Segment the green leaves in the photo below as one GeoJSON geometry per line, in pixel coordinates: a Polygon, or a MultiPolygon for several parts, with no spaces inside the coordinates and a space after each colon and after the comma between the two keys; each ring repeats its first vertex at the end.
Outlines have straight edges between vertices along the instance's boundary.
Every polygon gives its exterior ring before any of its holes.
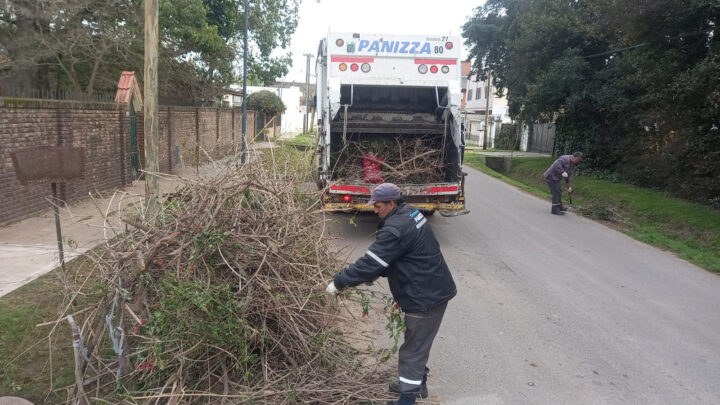
{"type": "MultiPolygon", "coordinates": [[[[44,3],[39,9],[25,0],[12,0],[0,13],[0,52],[11,61],[3,66],[13,68],[13,78],[24,86],[50,88],[77,92],[114,91],[122,70],[142,71],[144,46],[144,2],[137,0],[74,0],[44,3]]],[[[161,96],[199,101],[213,101],[221,88],[237,82],[242,67],[244,24],[244,0],[159,0],[160,47],[159,51],[161,96]]],[[[267,84],[286,74],[290,63],[289,54],[283,52],[296,28],[299,0],[252,0],[248,11],[249,27],[248,72],[253,84],[267,84]]]]}
{"type": "Polygon", "coordinates": [[[268,116],[273,116],[285,111],[285,106],[280,98],[272,92],[263,90],[249,95],[247,100],[248,108],[252,110],[261,112],[268,116]]]}
{"type": "Polygon", "coordinates": [[[605,1],[525,0],[491,0],[477,10],[463,28],[475,72],[493,71],[494,85],[507,92],[511,115],[525,122],[554,121],[557,125],[556,150],[559,154],[581,149],[587,154],[584,165],[618,172],[625,178],[637,184],[665,189],[684,197],[708,201],[720,201],[720,138],[715,128],[720,127],[720,38],[716,33],[720,15],[720,2],[709,0],[688,1],[670,0],[639,2],[628,0],[605,1]]]}

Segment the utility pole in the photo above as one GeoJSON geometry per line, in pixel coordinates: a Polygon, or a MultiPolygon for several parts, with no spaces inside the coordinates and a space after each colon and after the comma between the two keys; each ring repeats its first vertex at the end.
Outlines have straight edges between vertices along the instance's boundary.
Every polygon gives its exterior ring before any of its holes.
{"type": "Polygon", "coordinates": [[[159,0],[145,0],[145,15],[144,38],[145,42],[144,55],[144,91],[145,95],[144,112],[144,143],[145,165],[145,184],[146,200],[148,208],[148,218],[152,218],[158,211],[159,197],[159,181],[157,175],[159,171],[159,158],[158,154],[159,142],[158,97],[158,39],[159,35],[158,6],[159,0]]]}
{"type": "Polygon", "coordinates": [[[244,0],[244,37],[243,60],[243,97],[242,104],[243,102],[242,122],[241,163],[245,165],[246,159],[246,135],[247,113],[247,64],[248,42],[248,0],[244,0]]]}
{"type": "Polygon", "coordinates": [[[310,82],[310,61],[313,54],[305,54],[307,59],[306,70],[306,98],[305,102],[306,106],[306,112],[305,123],[303,133],[307,133],[307,132],[311,131],[312,127],[310,120],[310,85],[309,80],[310,82]]]}
{"type": "Polygon", "coordinates": [[[485,122],[484,139],[483,146],[483,150],[487,149],[489,125],[490,102],[491,84],[491,72],[487,73],[486,99],[485,122]]]}

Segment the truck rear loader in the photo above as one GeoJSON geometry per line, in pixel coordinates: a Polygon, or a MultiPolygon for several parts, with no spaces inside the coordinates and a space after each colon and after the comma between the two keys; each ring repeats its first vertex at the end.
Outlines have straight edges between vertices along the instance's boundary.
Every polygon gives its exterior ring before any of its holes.
{"type": "Polygon", "coordinates": [[[465,213],[465,186],[462,165],[464,149],[464,134],[461,128],[460,108],[462,97],[460,83],[459,38],[444,36],[419,36],[343,33],[331,33],[320,42],[316,62],[317,91],[316,95],[318,156],[317,184],[324,190],[323,203],[326,211],[370,211],[374,208],[366,206],[373,188],[381,182],[393,182],[400,187],[407,202],[419,209],[429,213],[437,211],[449,216],[465,213]]]}

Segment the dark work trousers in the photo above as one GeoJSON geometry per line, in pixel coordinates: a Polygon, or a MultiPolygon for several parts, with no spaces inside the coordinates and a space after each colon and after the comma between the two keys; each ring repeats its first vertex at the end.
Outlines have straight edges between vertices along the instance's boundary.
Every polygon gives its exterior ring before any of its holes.
{"type": "Polygon", "coordinates": [[[403,343],[399,350],[399,356],[398,369],[401,393],[418,395],[427,371],[426,365],[428,361],[432,344],[441,324],[443,316],[447,306],[447,301],[433,308],[426,312],[405,314],[405,323],[406,329],[403,343]]]}
{"type": "Polygon", "coordinates": [[[561,198],[562,194],[561,185],[561,180],[554,180],[550,178],[545,178],[552,195],[552,204],[551,211],[555,212],[559,211],[562,205],[562,201],[561,198]]]}

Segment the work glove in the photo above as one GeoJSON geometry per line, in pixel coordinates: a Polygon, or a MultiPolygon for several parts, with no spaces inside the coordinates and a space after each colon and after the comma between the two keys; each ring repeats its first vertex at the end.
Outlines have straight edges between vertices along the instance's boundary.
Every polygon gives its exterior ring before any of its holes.
{"type": "Polygon", "coordinates": [[[568,174],[567,172],[563,172],[562,175],[563,178],[568,178],[568,174]]]}
{"type": "Polygon", "coordinates": [[[569,193],[572,193],[573,189],[572,187],[568,187],[568,189],[567,189],[569,193]]]}
{"type": "Polygon", "coordinates": [[[339,290],[336,287],[333,280],[333,282],[330,282],[328,286],[326,288],[326,293],[329,294],[337,294],[339,290]]]}

